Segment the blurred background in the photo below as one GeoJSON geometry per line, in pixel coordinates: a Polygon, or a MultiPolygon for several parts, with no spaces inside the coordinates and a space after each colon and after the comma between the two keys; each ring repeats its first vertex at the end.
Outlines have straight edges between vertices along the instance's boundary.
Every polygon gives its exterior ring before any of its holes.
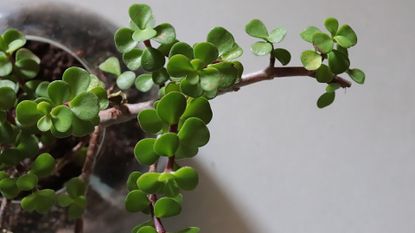
{"type": "MultiPolygon", "coordinates": [[[[350,0],[346,1],[330,0],[298,1],[266,0],[247,1],[231,0],[190,1],[180,0],[139,1],[148,4],[153,8],[158,23],[169,22],[175,26],[179,39],[191,43],[205,40],[207,32],[213,27],[220,25],[231,31],[245,52],[241,60],[247,72],[260,70],[268,64],[267,57],[256,57],[249,52],[249,45],[255,41],[243,32],[245,24],[253,18],[261,18],[271,30],[278,25],[288,29],[288,34],[281,46],[291,51],[293,57],[290,65],[301,65],[299,57],[302,51],[311,47],[298,36],[307,26],[314,25],[321,27],[326,17],[334,16],[342,23],[349,23],[358,34],[359,42],[350,52],[351,66],[363,69],[366,74],[366,83],[362,86],[355,84],[350,89],[338,91],[335,103],[322,111],[316,107],[316,100],[324,91],[325,86],[310,78],[296,77],[263,82],[243,88],[237,93],[226,94],[213,101],[214,119],[210,125],[211,141],[191,163],[199,169],[201,182],[197,190],[185,194],[185,206],[181,216],[168,220],[168,224],[174,227],[193,225],[202,227],[202,232],[257,233],[415,233],[415,79],[413,75],[415,44],[414,16],[415,2],[411,0],[350,0]]],[[[109,1],[97,0],[54,0],[50,2],[76,4],[100,15],[119,25],[128,25],[128,7],[138,1],[126,0],[109,1]]],[[[34,4],[38,1],[22,1],[0,0],[1,5],[34,4]]]]}

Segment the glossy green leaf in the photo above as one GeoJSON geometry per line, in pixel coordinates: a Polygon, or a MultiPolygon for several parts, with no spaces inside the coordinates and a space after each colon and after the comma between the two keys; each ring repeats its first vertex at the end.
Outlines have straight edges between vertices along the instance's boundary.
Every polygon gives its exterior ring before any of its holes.
{"type": "Polygon", "coordinates": [[[86,92],[84,92],[74,98],[70,103],[70,108],[72,111],[79,119],[84,120],[91,120],[98,116],[99,110],[99,105],[97,96],[92,93],[86,92]]]}
{"type": "Polygon", "coordinates": [[[142,30],[140,29],[136,29],[133,34],[132,39],[139,42],[145,41],[151,39],[157,35],[157,31],[150,27],[149,27],[142,30]]]}
{"type": "Polygon", "coordinates": [[[9,87],[0,87],[0,110],[8,110],[14,106],[16,99],[16,95],[15,90],[9,87]]]}
{"type": "Polygon", "coordinates": [[[62,105],[55,107],[51,112],[51,118],[53,125],[54,128],[59,132],[66,132],[71,128],[73,116],[72,111],[67,107],[63,105],[62,105]]]}
{"type": "Polygon", "coordinates": [[[38,182],[38,178],[35,174],[29,173],[19,177],[16,182],[17,188],[21,191],[28,191],[33,190],[36,186],[38,182]]]}
{"type": "Polygon", "coordinates": [[[150,138],[145,138],[141,140],[135,145],[134,152],[135,157],[141,165],[150,165],[154,163],[159,159],[160,155],[155,152],[154,149],[154,145],[156,141],[156,139],[150,138]]]}
{"type": "Polygon", "coordinates": [[[148,133],[155,134],[161,130],[163,126],[163,122],[162,121],[158,115],[155,109],[146,109],[139,113],[137,117],[140,126],[144,131],[148,133]]]}
{"type": "Polygon", "coordinates": [[[24,100],[17,105],[16,110],[16,117],[18,121],[22,126],[29,127],[35,125],[40,117],[42,117],[42,113],[37,110],[37,106],[36,102],[28,100],[24,100]]]}
{"type": "Polygon", "coordinates": [[[301,56],[301,61],[304,66],[307,70],[316,70],[320,67],[322,63],[322,59],[321,55],[320,55],[314,51],[310,50],[306,50],[308,51],[304,51],[301,56]]]}
{"type": "Polygon", "coordinates": [[[235,41],[233,35],[223,27],[215,27],[209,32],[207,37],[207,41],[213,44],[217,47],[220,56],[230,51],[233,47],[235,43],[235,41]]]}
{"type": "Polygon", "coordinates": [[[38,74],[40,69],[40,59],[34,54],[29,50],[25,48],[21,48],[16,52],[15,59],[15,65],[17,69],[17,72],[22,78],[31,79],[35,78],[38,74]]]}
{"type": "Polygon", "coordinates": [[[20,205],[22,209],[29,212],[33,212],[35,210],[36,206],[36,195],[32,194],[27,196],[22,199],[20,205]]]}
{"type": "Polygon", "coordinates": [[[154,215],[160,218],[165,218],[175,216],[181,213],[181,206],[177,201],[172,198],[167,197],[163,197],[156,201],[154,208],[154,215]]]}
{"type": "Polygon", "coordinates": [[[152,74],[143,74],[139,76],[135,79],[135,85],[136,89],[142,92],[146,92],[150,91],[154,84],[152,76],[152,74]]]}
{"type": "Polygon", "coordinates": [[[45,116],[42,117],[38,120],[37,125],[38,129],[43,132],[49,131],[51,129],[52,125],[52,121],[50,116],[45,115],[45,116]]]}
{"type": "Polygon", "coordinates": [[[194,46],[193,51],[194,49],[194,57],[201,60],[205,65],[211,64],[213,62],[218,58],[219,54],[219,52],[215,45],[211,43],[207,42],[201,42],[203,43],[198,43],[194,46]]]}
{"type": "Polygon", "coordinates": [[[7,49],[6,51],[7,53],[11,53],[15,51],[25,45],[26,41],[24,34],[19,31],[15,29],[8,29],[2,34],[4,43],[7,45],[7,49]]]}
{"type": "Polygon", "coordinates": [[[67,207],[73,203],[73,199],[68,195],[67,195],[62,194],[57,196],[57,203],[60,207],[64,208],[67,207]]]}
{"type": "Polygon", "coordinates": [[[182,79],[180,83],[180,89],[185,95],[196,98],[197,97],[201,96],[203,93],[203,89],[201,88],[199,83],[195,84],[191,84],[187,79],[182,79]]]}
{"type": "Polygon", "coordinates": [[[35,91],[35,95],[38,97],[40,97],[49,98],[47,89],[50,82],[46,81],[41,81],[37,86],[35,91]]]}
{"type": "Polygon", "coordinates": [[[362,70],[355,68],[356,69],[351,69],[347,71],[348,74],[352,79],[353,80],[357,83],[360,84],[364,84],[365,78],[365,74],[362,70]]]}
{"type": "Polygon", "coordinates": [[[330,71],[329,67],[324,64],[322,64],[319,69],[316,70],[316,78],[318,82],[323,83],[329,83],[333,80],[334,76],[334,74],[330,71]]]}
{"type": "Polygon", "coordinates": [[[53,103],[57,105],[62,104],[69,100],[70,96],[71,96],[69,84],[64,81],[60,80],[55,80],[48,85],[48,90],[47,88],[49,98],[51,99],[53,103]]]}
{"type": "Polygon", "coordinates": [[[165,23],[163,23],[154,28],[157,33],[156,37],[155,37],[152,39],[162,44],[169,44],[173,43],[176,39],[176,33],[174,28],[171,24],[165,23]]]}
{"type": "Polygon", "coordinates": [[[16,197],[19,193],[19,191],[16,184],[16,180],[11,178],[2,178],[4,179],[0,180],[0,191],[2,195],[8,199],[12,199],[16,197]]]}
{"type": "Polygon", "coordinates": [[[123,54],[123,61],[127,68],[133,71],[134,71],[141,67],[141,57],[144,51],[138,48],[135,48],[130,51],[123,54]]]}
{"type": "Polygon", "coordinates": [[[313,42],[313,44],[320,52],[325,54],[330,52],[333,48],[333,41],[331,37],[325,33],[319,32],[318,32],[314,34],[312,42],[313,42]]]}
{"type": "Polygon", "coordinates": [[[8,87],[12,89],[16,92],[19,90],[19,86],[14,82],[10,80],[4,79],[6,80],[0,80],[0,88],[3,87],[8,87]]]}
{"type": "Polygon", "coordinates": [[[44,153],[37,156],[32,165],[31,171],[40,177],[44,177],[49,176],[52,172],[55,166],[55,159],[48,153],[44,153]]]}
{"type": "Polygon", "coordinates": [[[326,92],[333,92],[340,88],[341,88],[340,84],[336,83],[331,83],[329,84],[328,84],[326,88],[326,92]]]}
{"type": "Polygon", "coordinates": [[[0,51],[0,77],[4,77],[8,75],[12,72],[13,66],[11,62],[5,53],[0,51]]]}
{"type": "Polygon", "coordinates": [[[323,108],[329,105],[334,102],[335,96],[335,92],[327,92],[325,93],[319,97],[318,102],[317,100],[317,105],[319,108],[323,108]]]}
{"type": "Polygon", "coordinates": [[[149,24],[152,19],[152,11],[150,7],[148,5],[144,4],[133,4],[129,9],[129,15],[132,22],[141,29],[143,29],[147,28],[149,24]]]}
{"type": "Polygon", "coordinates": [[[165,83],[165,82],[169,80],[170,76],[166,69],[164,68],[163,68],[160,70],[152,73],[152,77],[153,83],[160,85],[165,83]]]}
{"type": "Polygon", "coordinates": [[[243,52],[242,48],[237,44],[235,43],[231,49],[221,55],[222,60],[225,60],[230,61],[239,58],[241,55],[242,57],[243,52]]]}
{"type": "Polygon", "coordinates": [[[209,141],[210,135],[208,128],[207,128],[205,123],[200,119],[195,117],[191,117],[184,121],[184,122],[178,134],[179,137],[182,144],[190,146],[193,147],[200,147],[205,145],[209,141]]]}
{"type": "Polygon", "coordinates": [[[156,71],[161,69],[163,66],[165,62],[165,58],[163,54],[158,50],[153,48],[146,47],[144,50],[141,60],[142,66],[143,69],[150,72],[156,71]]]}
{"type": "Polygon", "coordinates": [[[182,167],[173,173],[176,181],[180,188],[184,190],[192,190],[196,188],[198,184],[199,180],[199,178],[198,174],[195,169],[194,169],[190,167],[182,167]]]}
{"type": "Polygon", "coordinates": [[[71,97],[74,97],[86,91],[89,86],[91,79],[90,74],[85,70],[81,68],[75,67],[71,67],[66,70],[63,75],[63,81],[67,82],[69,84],[71,91],[71,97]]]}
{"type": "Polygon", "coordinates": [[[333,37],[336,34],[339,26],[339,24],[337,20],[338,19],[332,18],[334,17],[330,17],[326,19],[324,23],[325,27],[331,34],[333,37]]]}
{"type": "Polygon", "coordinates": [[[312,43],[313,38],[314,34],[320,32],[320,29],[316,27],[312,26],[308,27],[299,35],[303,38],[302,39],[308,42],[312,43]]]}
{"type": "Polygon", "coordinates": [[[160,174],[158,173],[152,172],[149,172],[145,173],[138,178],[137,183],[138,188],[143,191],[150,194],[159,192],[159,191],[162,187],[163,184],[159,181],[159,178],[160,174]]]}
{"type": "Polygon", "coordinates": [[[80,179],[81,178],[75,177],[65,183],[66,192],[68,193],[70,197],[75,198],[79,196],[81,196],[85,194],[86,186],[85,182],[80,179]]]}
{"type": "Polygon", "coordinates": [[[208,100],[207,99],[203,97],[199,97],[191,100],[188,103],[186,109],[181,118],[181,122],[182,120],[183,122],[187,119],[191,117],[196,117],[204,121],[205,124],[208,124],[211,120],[213,116],[213,113],[208,100]]]}
{"type": "Polygon", "coordinates": [[[115,32],[114,37],[115,44],[118,51],[122,53],[126,53],[130,51],[136,47],[138,43],[138,41],[135,41],[133,38],[134,31],[128,28],[120,28],[115,32]]]}
{"type": "Polygon", "coordinates": [[[104,89],[104,88],[99,86],[94,88],[89,91],[90,92],[97,96],[100,110],[102,110],[106,109],[109,105],[109,101],[106,89],[104,89]]]}
{"type": "Polygon", "coordinates": [[[180,190],[178,185],[177,184],[176,180],[175,182],[175,178],[172,173],[166,172],[164,172],[160,174],[159,181],[163,183],[162,190],[159,192],[168,197],[175,197],[178,195],[179,195],[180,190]]]}
{"type": "Polygon", "coordinates": [[[208,67],[209,68],[204,69],[200,74],[200,84],[202,89],[206,91],[213,91],[217,90],[220,84],[221,78],[219,71],[217,69],[208,67]]]}
{"type": "Polygon", "coordinates": [[[68,212],[68,216],[70,220],[81,218],[85,210],[86,206],[86,199],[84,196],[81,196],[74,198],[72,203],[69,205],[68,212]]]}
{"type": "Polygon", "coordinates": [[[252,19],[245,27],[245,29],[246,33],[253,37],[262,39],[267,40],[269,36],[268,31],[266,27],[263,22],[258,19],[252,19]]]}
{"type": "Polygon", "coordinates": [[[90,121],[88,121],[82,120],[77,117],[74,114],[72,121],[72,125],[71,134],[76,137],[83,137],[88,135],[92,133],[95,125],[90,121]]]}
{"type": "Polygon", "coordinates": [[[160,118],[161,119],[166,122],[170,124],[170,125],[177,124],[186,107],[186,99],[184,95],[178,92],[171,92],[162,97],[161,99],[157,106],[157,112],[160,118]]]}
{"type": "Polygon", "coordinates": [[[116,76],[119,76],[121,73],[120,63],[117,57],[108,57],[104,62],[99,65],[99,69],[104,72],[112,74],[116,76]]]}
{"type": "Polygon", "coordinates": [[[278,27],[271,31],[270,35],[269,33],[268,41],[269,41],[273,43],[280,43],[285,37],[287,33],[287,30],[284,28],[282,27],[278,27]]]}
{"type": "Polygon", "coordinates": [[[190,59],[193,59],[194,57],[193,52],[193,48],[189,45],[187,43],[181,42],[177,42],[172,46],[170,51],[169,53],[169,57],[171,57],[177,54],[181,54],[185,56],[190,59]]]}
{"type": "Polygon", "coordinates": [[[127,188],[130,192],[131,191],[138,189],[137,182],[138,178],[144,173],[142,173],[138,171],[134,171],[132,172],[131,172],[128,178],[127,183],[127,188]]]}
{"type": "Polygon", "coordinates": [[[124,90],[126,90],[130,88],[134,83],[136,76],[134,72],[130,71],[126,71],[119,76],[118,77],[116,81],[116,83],[119,89],[124,90]]]}
{"type": "Polygon", "coordinates": [[[256,42],[251,46],[251,50],[255,55],[260,56],[266,55],[270,53],[272,50],[272,45],[270,43],[266,42],[256,42]]]}
{"type": "Polygon", "coordinates": [[[273,53],[274,53],[275,58],[283,65],[287,65],[290,61],[291,59],[291,55],[289,51],[285,49],[281,48],[276,48],[278,49],[275,49],[273,53]]]}
{"type": "Polygon", "coordinates": [[[331,71],[336,74],[339,74],[344,72],[347,71],[350,65],[350,62],[347,56],[340,52],[336,50],[334,50],[328,54],[328,63],[331,71]]]}
{"type": "Polygon", "coordinates": [[[339,45],[345,48],[349,48],[357,44],[357,38],[356,34],[352,28],[348,25],[342,25],[338,30],[334,39],[339,45]]]}
{"type": "Polygon", "coordinates": [[[189,58],[184,55],[180,54],[177,54],[172,56],[169,60],[167,64],[167,70],[169,74],[173,77],[182,77],[187,75],[192,72],[194,72],[194,68],[190,62],[189,58]]]}
{"type": "Polygon", "coordinates": [[[180,141],[176,133],[165,133],[158,137],[155,143],[154,144],[154,151],[158,154],[164,156],[170,157],[174,155],[179,146],[180,141]]]}

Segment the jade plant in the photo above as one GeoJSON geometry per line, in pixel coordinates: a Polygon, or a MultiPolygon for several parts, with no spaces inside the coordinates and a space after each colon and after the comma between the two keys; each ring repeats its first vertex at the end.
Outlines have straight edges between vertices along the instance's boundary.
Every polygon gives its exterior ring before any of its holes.
{"type": "MultiPolygon", "coordinates": [[[[76,232],[82,232],[82,217],[85,209],[87,188],[97,152],[99,136],[105,127],[136,119],[147,137],[138,141],[134,149],[134,154],[138,163],[149,168],[147,172],[133,171],[126,182],[128,192],[125,197],[125,209],[133,213],[142,212],[149,215],[148,222],[137,224],[132,233],[163,233],[168,232],[161,220],[180,214],[183,200],[182,190],[194,190],[198,184],[198,173],[193,167],[180,165],[180,161],[192,158],[198,154],[199,149],[208,143],[210,136],[208,126],[213,114],[209,101],[225,93],[236,91],[243,87],[260,81],[292,76],[308,76],[325,85],[325,89],[316,102],[319,108],[326,107],[334,102],[336,89],[351,87],[351,82],[339,76],[345,73],[358,84],[364,84],[365,74],[360,69],[351,68],[348,50],[357,44],[357,38],[353,29],[347,24],[340,25],[337,19],[329,18],[324,21],[325,31],[311,25],[299,35],[312,46],[298,57],[304,66],[298,67],[287,67],[291,59],[291,52],[277,45],[283,41],[287,31],[281,26],[269,31],[261,20],[255,18],[247,24],[244,31],[255,40],[250,49],[256,56],[269,56],[269,62],[262,71],[245,74],[243,66],[237,59],[244,53],[229,30],[217,26],[207,33],[206,40],[192,45],[178,39],[173,26],[168,23],[156,24],[150,7],[144,4],[134,4],[129,9],[130,22],[128,26],[118,29],[114,36],[115,46],[121,54],[122,62],[116,57],[111,57],[102,62],[99,68],[113,78],[115,84],[109,89],[93,74],[81,68],[71,67],[64,72],[61,80],[49,81],[38,80],[37,76],[42,61],[31,51],[23,47],[26,42],[25,35],[14,29],[7,30],[0,37],[0,189],[3,207],[11,200],[19,199],[21,207],[27,212],[47,213],[53,205],[67,208],[69,217],[77,220],[76,232]],[[87,148],[81,175],[68,179],[63,193],[38,184],[56,171],[56,155],[48,153],[48,147],[58,139],[66,137],[87,138],[87,142],[80,146],[87,148]],[[139,103],[128,103],[128,95],[132,91],[155,93],[152,100],[139,103]],[[122,70],[120,62],[125,63],[126,71],[122,70]]],[[[198,233],[200,228],[190,227],[174,232],[179,233],[198,233]]]]}

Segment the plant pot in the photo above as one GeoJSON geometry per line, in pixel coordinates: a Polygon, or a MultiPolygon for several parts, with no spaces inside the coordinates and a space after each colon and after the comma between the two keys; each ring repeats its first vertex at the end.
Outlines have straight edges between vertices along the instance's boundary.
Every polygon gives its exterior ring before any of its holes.
{"type": "MultiPolygon", "coordinates": [[[[110,56],[118,56],[113,41],[113,33],[116,29],[115,25],[92,13],[71,5],[47,3],[31,4],[23,6],[0,6],[0,32],[10,27],[15,28],[25,33],[29,41],[29,46],[36,44],[49,44],[61,50],[70,55],[78,65],[97,75],[108,87],[112,85],[114,79],[107,78],[97,69],[100,63],[110,56]]],[[[102,146],[96,160],[87,199],[87,208],[84,219],[85,233],[91,232],[112,233],[129,232],[132,226],[138,221],[135,216],[128,215],[124,209],[123,198],[126,192],[125,183],[129,173],[133,170],[141,170],[134,160],[133,149],[137,141],[144,136],[136,122],[128,122],[123,124],[109,127],[102,133],[100,142],[102,146]]],[[[18,201],[13,201],[7,205],[3,217],[3,227],[6,232],[27,233],[31,232],[56,233],[73,232],[74,222],[69,220],[64,209],[56,207],[46,215],[42,215],[31,213],[26,213],[21,210],[18,201]]],[[[129,99],[135,101],[148,99],[150,95],[142,95],[134,91],[129,99]]],[[[55,71],[59,78],[61,71],[55,71]]],[[[45,63],[46,67],[54,64],[45,63]]],[[[62,187],[54,187],[57,191],[62,187]]],[[[75,173],[71,176],[80,175],[75,173]]]]}

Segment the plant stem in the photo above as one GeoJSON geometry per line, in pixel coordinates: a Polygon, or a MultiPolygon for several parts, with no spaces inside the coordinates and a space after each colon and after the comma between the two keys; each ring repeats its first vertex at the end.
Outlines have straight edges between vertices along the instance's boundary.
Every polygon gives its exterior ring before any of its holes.
{"type": "Polygon", "coordinates": [[[116,124],[118,124],[130,121],[130,120],[135,118],[138,113],[146,109],[147,109],[151,108],[155,100],[151,100],[149,101],[131,104],[125,104],[118,106],[113,107],[102,111],[99,113],[100,121],[100,125],[103,127],[107,127],[116,124]]]}
{"type": "Polygon", "coordinates": [[[0,209],[0,230],[4,230],[2,229],[3,225],[3,217],[6,209],[9,202],[7,198],[3,197],[1,202],[0,209]]]}

